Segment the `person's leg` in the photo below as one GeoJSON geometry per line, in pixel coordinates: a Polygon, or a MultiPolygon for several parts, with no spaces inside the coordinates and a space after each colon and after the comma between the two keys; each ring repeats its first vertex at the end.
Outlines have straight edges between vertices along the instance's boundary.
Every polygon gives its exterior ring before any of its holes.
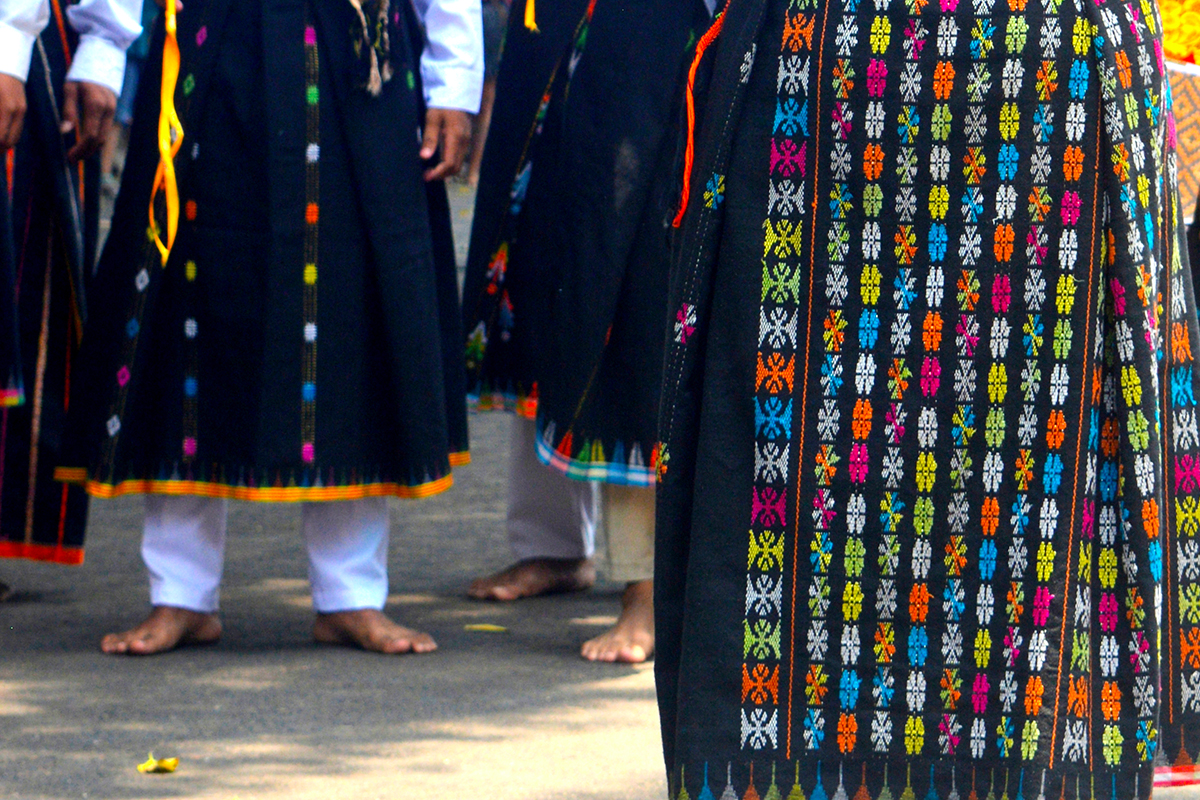
{"type": "Polygon", "coordinates": [[[436,643],[429,635],[397,625],[382,613],[388,593],[387,560],[389,525],[387,499],[380,497],[353,501],[304,503],[302,509],[302,525],[308,550],[313,602],[317,615],[313,630],[314,638],[323,643],[353,645],[381,653],[425,653],[436,649],[436,643]]]}
{"type": "Polygon", "coordinates": [[[149,577],[152,612],[139,626],[125,632],[105,635],[100,644],[105,653],[146,655],[168,651],[180,645],[217,641],[222,631],[216,612],[219,606],[219,590],[223,566],[228,504],[226,500],[187,496],[177,497],[148,494],[145,498],[145,515],[142,555],[149,577]]]}
{"type": "Polygon", "coordinates": [[[608,550],[608,575],[611,580],[626,583],[620,615],[615,626],[603,634],[584,643],[581,649],[582,657],[595,661],[636,663],[647,660],[654,652],[653,581],[655,506],[655,491],[653,487],[630,487],[606,484],[604,488],[604,511],[608,550]]]}
{"type": "Polygon", "coordinates": [[[595,572],[592,560],[600,501],[600,487],[596,483],[572,480],[540,462],[536,454],[536,427],[534,421],[514,416],[510,443],[508,504],[506,525],[510,546],[517,563],[500,572],[473,582],[468,593],[473,598],[507,601],[550,593],[584,590],[594,584],[595,572]]]}

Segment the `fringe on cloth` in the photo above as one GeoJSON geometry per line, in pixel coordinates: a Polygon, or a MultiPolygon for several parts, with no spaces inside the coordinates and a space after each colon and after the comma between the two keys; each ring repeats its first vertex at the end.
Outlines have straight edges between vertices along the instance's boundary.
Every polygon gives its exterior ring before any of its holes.
{"type": "Polygon", "coordinates": [[[389,0],[379,0],[373,15],[372,23],[368,24],[368,13],[364,9],[362,0],[348,0],[356,13],[359,27],[356,32],[355,51],[359,58],[368,61],[368,76],[364,87],[369,94],[376,97],[380,94],[383,84],[389,81],[393,75],[389,57],[390,47],[388,16],[390,4],[389,0]]]}

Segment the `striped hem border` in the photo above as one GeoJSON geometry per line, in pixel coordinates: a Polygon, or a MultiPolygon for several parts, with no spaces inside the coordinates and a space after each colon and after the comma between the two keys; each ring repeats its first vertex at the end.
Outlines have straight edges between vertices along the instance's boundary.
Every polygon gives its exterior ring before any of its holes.
{"type": "Polygon", "coordinates": [[[538,403],[537,397],[522,396],[500,392],[468,394],[468,408],[473,412],[482,412],[501,411],[515,413],[520,416],[531,420],[536,419],[538,403]]]}
{"type": "MultiPolygon", "coordinates": [[[[178,496],[185,495],[260,502],[299,502],[356,500],[372,497],[394,497],[408,499],[424,498],[439,494],[453,486],[453,476],[449,475],[423,484],[407,485],[392,483],[375,483],[350,486],[298,487],[246,487],[199,481],[169,480],[131,480],[113,484],[90,480],[85,469],[73,468],[57,468],[55,472],[55,479],[61,482],[80,485],[90,496],[108,499],[134,494],[158,494],[178,496]]],[[[460,457],[470,458],[468,454],[454,454],[460,457]]]]}
{"type": "Polygon", "coordinates": [[[1200,786],[1200,766],[1174,766],[1172,767],[1160,767],[1155,770],[1154,783],[1155,788],[1183,787],[1188,786],[1200,786]]]}
{"type": "Polygon", "coordinates": [[[84,564],[84,550],[80,548],[20,542],[0,541],[0,559],[21,559],[75,566],[84,564]]]}
{"type": "Polygon", "coordinates": [[[655,486],[657,482],[656,471],[651,467],[596,461],[583,461],[567,457],[552,448],[539,436],[536,440],[538,459],[545,464],[573,479],[595,481],[627,486],[648,487],[655,486]]]}

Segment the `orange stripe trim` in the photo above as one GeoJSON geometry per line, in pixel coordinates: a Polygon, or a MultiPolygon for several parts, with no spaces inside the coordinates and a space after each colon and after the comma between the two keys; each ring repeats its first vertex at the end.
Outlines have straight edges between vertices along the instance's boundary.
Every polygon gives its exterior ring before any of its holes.
{"type": "Polygon", "coordinates": [[[72,63],[72,54],[69,47],[65,20],[62,8],[59,0],[51,0],[54,18],[59,32],[61,45],[62,45],[66,65],[69,69],[72,63]]]}
{"type": "Polygon", "coordinates": [[[0,541],[0,558],[22,559],[76,566],[84,563],[84,550],[80,548],[46,545],[18,542],[8,542],[0,541]]]}
{"type": "MultiPolygon", "coordinates": [[[[1075,463],[1080,464],[1084,435],[1084,416],[1089,403],[1088,383],[1090,379],[1089,365],[1092,361],[1091,325],[1084,325],[1084,365],[1079,408],[1075,463]]],[[[1072,491],[1072,498],[1068,532],[1068,548],[1063,595],[1064,610],[1070,602],[1071,573],[1074,554],[1074,530],[1079,494],[1080,472],[1077,468],[1072,491]]],[[[1093,209],[1090,241],[1087,310],[1092,310],[1094,282],[1097,258],[1096,251],[1096,236],[1098,199],[1100,195],[1099,180],[1100,170],[1096,169],[1093,178],[1093,209]]],[[[1061,697],[1061,684],[1065,644],[1066,625],[1063,624],[1060,635],[1059,659],[1056,678],[1055,699],[1052,723],[1049,768],[1054,768],[1061,697]]],[[[1095,152],[1100,153],[1100,129],[1098,125],[1096,135],[1095,152]]],[[[1094,750],[1089,747],[1089,769],[1094,761],[1094,750]]],[[[1090,704],[1093,698],[1089,697],[1089,708],[1095,708],[1090,704]]]]}
{"type": "MultiPolygon", "coordinates": [[[[811,362],[812,336],[813,291],[815,275],[817,208],[820,176],[819,172],[822,128],[820,124],[823,95],[819,77],[823,74],[824,51],[821,47],[818,51],[817,90],[811,95],[815,101],[814,120],[818,121],[812,139],[814,143],[814,154],[813,163],[818,166],[814,171],[812,183],[813,189],[813,219],[809,247],[810,253],[809,274],[805,331],[806,336],[804,374],[808,375],[811,362]]],[[[795,643],[795,615],[799,562],[798,554],[799,548],[804,481],[802,466],[805,450],[805,435],[807,427],[807,402],[809,382],[805,379],[801,395],[800,425],[798,431],[799,450],[797,464],[793,534],[792,592],[790,616],[791,629],[789,633],[790,641],[795,643]]],[[[792,759],[792,729],[796,648],[789,647],[787,713],[787,730],[785,758],[792,759]]],[[[830,3],[824,9],[821,32],[822,40],[829,23],[830,3]]]]}
{"type": "MultiPolygon", "coordinates": [[[[187,495],[213,498],[265,502],[340,501],[389,496],[410,499],[424,498],[439,494],[450,488],[454,481],[451,474],[430,482],[411,486],[393,483],[378,483],[353,486],[315,487],[245,487],[198,481],[134,480],[111,484],[88,479],[85,468],[57,468],[55,472],[55,480],[81,485],[90,496],[108,499],[134,494],[159,494],[177,496],[187,495]]],[[[468,454],[454,454],[452,458],[468,458],[468,454]]]]}
{"type": "Polygon", "coordinates": [[[452,467],[459,467],[468,465],[472,462],[471,454],[466,451],[462,451],[449,454],[449,462],[452,467]]]}
{"type": "Polygon", "coordinates": [[[723,29],[725,15],[723,12],[717,16],[712,25],[702,37],[697,45],[696,52],[689,70],[686,92],[686,105],[688,129],[680,206],[672,224],[676,228],[680,227],[690,198],[691,177],[694,161],[695,115],[694,85],[699,66],[706,51],[723,29]]]}

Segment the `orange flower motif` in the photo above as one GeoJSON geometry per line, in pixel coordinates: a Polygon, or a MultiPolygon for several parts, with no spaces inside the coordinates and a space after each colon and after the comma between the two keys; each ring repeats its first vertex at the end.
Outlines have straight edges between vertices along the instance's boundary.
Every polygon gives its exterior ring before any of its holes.
{"type": "Polygon", "coordinates": [[[1120,714],[1122,693],[1115,682],[1105,682],[1102,687],[1101,694],[1101,707],[1104,718],[1109,721],[1116,720],[1120,714]]]}
{"type": "Polygon", "coordinates": [[[868,144],[864,152],[864,173],[868,181],[873,181],[878,179],[882,172],[884,153],[879,144],[872,143],[868,144]]]}
{"type": "Polygon", "coordinates": [[[840,717],[837,726],[837,740],[840,752],[845,753],[849,753],[853,750],[856,740],[856,735],[858,727],[856,718],[852,715],[843,712],[840,717]]]}
{"type": "Polygon", "coordinates": [[[955,71],[952,63],[948,61],[940,61],[935,67],[933,83],[933,88],[936,100],[947,100],[952,92],[955,75],[955,71]]]}
{"type": "Polygon", "coordinates": [[[1065,416],[1061,410],[1055,409],[1051,413],[1047,421],[1047,443],[1050,448],[1056,450],[1060,448],[1064,441],[1066,428],[1067,426],[1065,416]]]}
{"type": "Polygon", "coordinates": [[[1067,148],[1064,155],[1063,167],[1065,180],[1069,182],[1078,181],[1082,174],[1084,159],[1084,153],[1081,147],[1072,145],[1067,148]]]}

